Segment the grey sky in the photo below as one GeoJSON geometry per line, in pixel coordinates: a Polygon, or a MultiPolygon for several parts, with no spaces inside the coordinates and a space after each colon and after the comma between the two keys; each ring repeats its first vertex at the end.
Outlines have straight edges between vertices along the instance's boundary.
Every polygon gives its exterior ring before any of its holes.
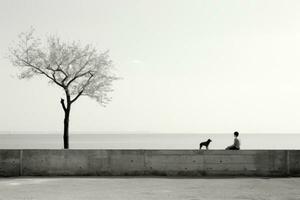
{"type": "Polygon", "coordinates": [[[121,131],[201,133],[230,132],[234,131],[260,133],[260,132],[293,133],[300,133],[300,58],[300,1],[274,1],[254,0],[244,1],[156,0],[109,0],[105,1],[45,0],[0,0],[0,24],[1,30],[0,51],[3,56],[0,60],[0,131],[30,130],[57,131],[63,129],[63,113],[59,101],[63,94],[60,88],[48,85],[46,79],[38,78],[26,81],[15,78],[15,69],[4,57],[8,47],[20,32],[28,30],[31,26],[35,27],[37,35],[45,36],[51,34],[56,34],[67,40],[79,40],[83,43],[92,43],[100,50],[110,49],[110,55],[116,66],[116,73],[124,78],[116,83],[112,94],[113,100],[105,109],[92,100],[83,97],[74,105],[71,115],[71,130],[84,131],[121,131]]]}

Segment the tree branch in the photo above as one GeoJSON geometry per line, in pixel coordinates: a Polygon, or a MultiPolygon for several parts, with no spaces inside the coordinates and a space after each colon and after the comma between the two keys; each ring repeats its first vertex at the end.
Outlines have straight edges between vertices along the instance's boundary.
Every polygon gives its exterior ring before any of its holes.
{"type": "Polygon", "coordinates": [[[79,78],[88,74],[91,74],[91,71],[90,70],[82,74],[78,75],[77,75],[68,82],[66,86],[68,87],[70,84],[78,78],[79,78]]]}
{"type": "Polygon", "coordinates": [[[72,101],[71,99],[71,103],[75,102],[82,94],[84,91],[86,87],[89,83],[91,79],[94,75],[95,74],[93,74],[90,72],[89,71],[90,76],[87,81],[82,88],[82,89],[72,101]]]}
{"type": "Polygon", "coordinates": [[[62,106],[64,111],[68,110],[67,109],[65,105],[64,100],[62,97],[60,102],[62,106]]]}
{"type": "Polygon", "coordinates": [[[75,74],[76,77],[88,64],[89,64],[90,60],[87,60],[82,66],[75,74]]]}
{"type": "Polygon", "coordinates": [[[82,94],[84,91],[85,90],[81,90],[73,100],[71,100],[71,103],[75,102],[82,94]]]}
{"type": "Polygon", "coordinates": [[[54,80],[55,83],[55,81],[58,82],[55,76],[55,73],[58,72],[62,72],[65,77],[64,78],[61,83],[60,83],[63,88],[64,86],[64,81],[69,77],[67,73],[61,69],[60,65],[62,64],[55,64],[57,65],[57,69],[52,69],[49,64],[48,68],[47,66],[46,69],[47,69],[51,71],[52,71],[52,76],[54,80]]]}
{"type": "Polygon", "coordinates": [[[38,71],[39,73],[44,75],[50,79],[58,85],[64,88],[64,86],[58,82],[57,81],[55,78],[56,77],[52,77],[50,76],[45,72],[38,67],[35,66],[29,62],[17,56],[17,59],[21,60],[25,65],[24,66],[30,67],[38,71]]]}
{"type": "Polygon", "coordinates": [[[62,72],[65,77],[69,76],[68,75],[65,71],[62,70],[61,65],[62,64],[57,64],[57,69],[55,69],[55,71],[59,71],[62,72]]]}

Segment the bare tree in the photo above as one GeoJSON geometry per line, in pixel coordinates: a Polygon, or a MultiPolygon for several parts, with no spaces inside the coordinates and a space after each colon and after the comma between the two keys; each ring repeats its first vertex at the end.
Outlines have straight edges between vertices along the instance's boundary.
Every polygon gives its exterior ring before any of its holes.
{"type": "Polygon", "coordinates": [[[108,55],[108,51],[100,53],[90,45],[82,46],[77,42],[68,43],[66,42],[62,42],[58,37],[52,36],[48,37],[47,40],[46,45],[42,46],[41,39],[35,37],[32,30],[28,32],[20,34],[18,42],[14,46],[9,49],[9,58],[13,65],[17,66],[20,70],[19,79],[31,78],[38,75],[39,75],[48,79],[50,83],[56,84],[58,86],[65,92],[65,98],[61,98],[60,102],[64,112],[64,148],[69,149],[69,118],[72,104],[81,96],[88,96],[97,100],[101,105],[105,105],[112,99],[108,97],[107,93],[112,91],[112,82],[118,78],[111,72],[112,67],[112,63],[108,55]]]}

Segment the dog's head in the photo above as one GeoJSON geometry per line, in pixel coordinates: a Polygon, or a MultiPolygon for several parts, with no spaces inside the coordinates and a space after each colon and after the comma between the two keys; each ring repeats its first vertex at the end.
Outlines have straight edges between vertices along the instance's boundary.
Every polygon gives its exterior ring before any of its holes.
{"type": "Polygon", "coordinates": [[[208,144],[209,143],[213,141],[210,139],[207,140],[208,144]]]}

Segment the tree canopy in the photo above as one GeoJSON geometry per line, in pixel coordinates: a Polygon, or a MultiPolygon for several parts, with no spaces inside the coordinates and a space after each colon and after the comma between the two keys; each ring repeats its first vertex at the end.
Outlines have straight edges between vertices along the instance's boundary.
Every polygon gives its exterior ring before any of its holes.
{"type": "MultiPolygon", "coordinates": [[[[64,90],[70,98],[68,103],[73,103],[81,96],[88,96],[96,100],[103,105],[105,105],[112,99],[107,95],[112,89],[112,82],[118,78],[112,72],[113,66],[108,54],[108,51],[103,52],[99,52],[91,45],[82,46],[79,42],[62,42],[58,36],[49,36],[44,44],[43,44],[41,39],[34,36],[34,31],[32,30],[25,33],[21,33],[15,46],[10,48],[10,59],[12,63],[20,69],[19,78],[24,79],[32,78],[37,75],[46,77],[50,83],[56,84],[64,90]]],[[[62,98],[62,104],[64,108],[63,100],[62,98]]]]}

